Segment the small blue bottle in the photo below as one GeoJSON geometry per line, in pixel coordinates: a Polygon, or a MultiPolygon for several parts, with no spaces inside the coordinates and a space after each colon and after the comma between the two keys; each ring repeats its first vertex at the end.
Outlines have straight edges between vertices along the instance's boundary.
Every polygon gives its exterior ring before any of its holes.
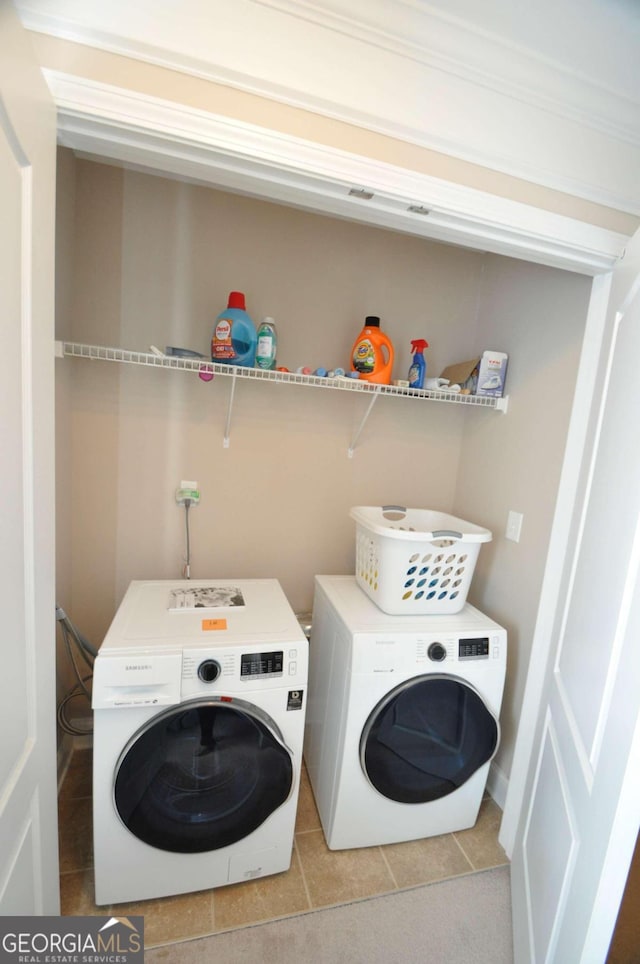
{"type": "Polygon", "coordinates": [[[232,291],[229,296],[227,309],[221,312],[216,319],[211,342],[211,361],[253,367],[255,363],[257,337],[254,323],[246,311],[245,297],[242,292],[232,291]]]}
{"type": "Polygon", "coordinates": [[[428,342],[423,339],[411,340],[413,355],[408,375],[409,387],[423,389],[426,371],[426,364],[423,353],[424,349],[429,347],[428,342]]]}

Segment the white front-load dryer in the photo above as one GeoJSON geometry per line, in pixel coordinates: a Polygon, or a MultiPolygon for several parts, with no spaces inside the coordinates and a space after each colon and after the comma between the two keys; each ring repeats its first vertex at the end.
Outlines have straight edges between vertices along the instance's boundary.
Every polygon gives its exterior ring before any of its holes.
{"type": "Polygon", "coordinates": [[[304,755],[328,847],[336,850],[393,843],[452,832],[475,825],[491,762],[499,743],[499,716],[506,670],[507,635],[502,627],[467,603],[459,614],[443,616],[391,616],[382,612],[358,586],[353,576],[316,576],[310,648],[309,695],[306,717],[304,755]]]}
{"type": "Polygon", "coordinates": [[[94,723],[93,799],[95,892],[98,905],[153,898],[212,888],[288,870],[291,860],[301,766],[309,644],[276,579],[185,581],[137,581],[130,584],[95,661],[93,691],[94,723]]]}

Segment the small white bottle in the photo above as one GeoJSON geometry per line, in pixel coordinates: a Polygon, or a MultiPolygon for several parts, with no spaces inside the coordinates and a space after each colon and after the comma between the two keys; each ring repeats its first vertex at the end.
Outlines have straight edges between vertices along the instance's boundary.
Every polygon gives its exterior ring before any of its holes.
{"type": "Polygon", "coordinates": [[[276,326],[273,317],[267,316],[262,321],[259,326],[257,334],[257,341],[255,361],[256,367],[267,370],[273,370],[276,366],[277,340],[276,326]]]}

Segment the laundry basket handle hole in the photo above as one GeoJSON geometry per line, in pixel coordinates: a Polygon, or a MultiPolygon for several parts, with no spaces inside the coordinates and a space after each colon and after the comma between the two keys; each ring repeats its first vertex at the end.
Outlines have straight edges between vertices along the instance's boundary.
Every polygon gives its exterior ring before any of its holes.
{"type": "Polygon", "coordinates": [[[385,505],[381,507],[383,516],[390,521],[397,521],[404,518],[407,513],[406,507],[395,505],[385,505]]]}

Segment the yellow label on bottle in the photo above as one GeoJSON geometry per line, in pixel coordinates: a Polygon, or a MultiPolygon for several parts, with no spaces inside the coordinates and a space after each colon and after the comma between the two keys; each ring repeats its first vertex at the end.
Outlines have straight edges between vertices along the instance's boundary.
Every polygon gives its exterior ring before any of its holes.
{"type": "Polygon", "coordinates": [[[353,355],[353,366],[356,371],[363,373],[369,374],[373,372],[375,367],[375,358],[376,360],[375,348],[371,341],[367,339],[363,339],[357,343],[353,355]]]}

